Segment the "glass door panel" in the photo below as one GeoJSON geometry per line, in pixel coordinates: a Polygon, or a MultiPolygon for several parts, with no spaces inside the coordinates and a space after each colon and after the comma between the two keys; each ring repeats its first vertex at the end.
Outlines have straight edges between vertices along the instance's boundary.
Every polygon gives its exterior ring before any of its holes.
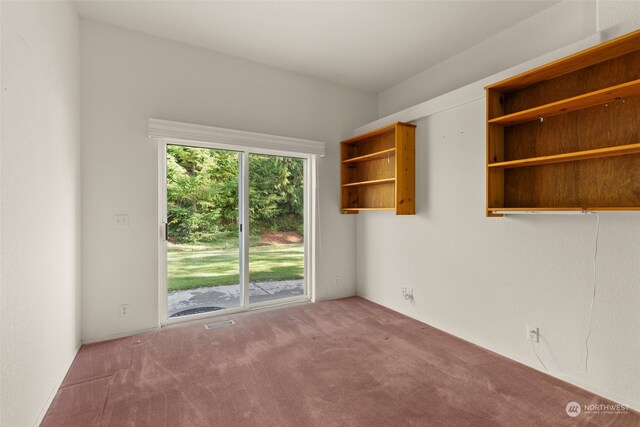
{"type": "Polygon", "coordinates": [[[173,318],[244,306],[244,297],[240,277],[241,243],[239,225],[241,184],[240,179],[242,152],[175,145],[167,145],[166,173],[167,221],[167,269],[168,317],[173,318]]]}
{"type": "Polygon", "coordinates": [[[291,157],[250,153],[248,157],[249,161],[249,290],[249,303],[252,304],[298,296],[305,294],[305,248],[304,244],[305,222],[305,181],[305,159],[291,157]]]}

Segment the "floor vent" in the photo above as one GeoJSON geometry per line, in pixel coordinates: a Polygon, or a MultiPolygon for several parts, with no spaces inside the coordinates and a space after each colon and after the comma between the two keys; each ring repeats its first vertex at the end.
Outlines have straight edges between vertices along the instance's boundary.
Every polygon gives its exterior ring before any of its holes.
{"type": "Polygon", "coordinates": [[[204,329],[216,329],[228,326],[234,325],[236,321],[232,320],[227,320],[223,321],[206,324],[204,329]]]}

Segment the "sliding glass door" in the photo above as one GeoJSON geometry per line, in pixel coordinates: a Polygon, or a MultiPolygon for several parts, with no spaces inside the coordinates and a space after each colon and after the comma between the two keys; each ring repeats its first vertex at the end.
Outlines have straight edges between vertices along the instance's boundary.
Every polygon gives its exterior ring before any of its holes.
{"type": "Polygon", "coordinates": [[[251,235],[249,253],[249,303],[256,303],[277,300],[305,294],[304,278],[305,266],[304,236],[305,232],[305,189],[304,185],[305,159],[282,156],[255,154],[249,154],[249,214],[251,235]]]}
{"type": "Polygon", "coordinates": [[[166,151],[167,239],[167,316],[172,318],[243,306],[243,291],[240,278],[241,252],[240,217],[240,204],[241,192],[240,177],[242,153],[235,151],[168,145],[166,151]]]}
{"type": "Polygon", "coordinates": [[[162,254],[165,271],[163,298],[166,311],[165,321],[205,316],[221,312],[235,311],[302,298],[308,295],[305,277],[306,264],[305,233],[308,221],[306,178],[308,158],[283,155],[198,146],[167,144],[165,152],[163,193],[165,198],[163,213],[165,225],[162,254]]]}

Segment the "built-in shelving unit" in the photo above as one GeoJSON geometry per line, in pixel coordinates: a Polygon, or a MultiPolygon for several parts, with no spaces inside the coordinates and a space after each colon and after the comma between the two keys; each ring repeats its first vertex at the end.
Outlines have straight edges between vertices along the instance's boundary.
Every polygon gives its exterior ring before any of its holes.
{"type": "Polygon", "coordinates": [[[487,87],[487,216],[498,216],[510,212],[614,210],[640,210],[640,95],[640,30],[602,44],[487,87]]]}
{"type": "Polygon", "coordinates": [[[415,125],[403,123],[395,123],[385,127],[341,142],[341,214],[356,214],[361,211],[382,210],[394,211],[399,215],[415,215],[415,125]]]}

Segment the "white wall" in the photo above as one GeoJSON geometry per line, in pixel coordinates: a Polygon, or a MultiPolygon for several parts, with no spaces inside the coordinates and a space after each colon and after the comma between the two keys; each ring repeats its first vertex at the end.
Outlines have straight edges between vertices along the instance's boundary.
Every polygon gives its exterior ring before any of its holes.
{"type": "Polygon", "coordinates": [[[460,87],[581,39],[595,32],[597,28],[596,17],[596,5],[593,0],[563,2],[545,10],[484,41],[380,93],[378,101],[379,116],[383,117],[426,100],[460,87]]]}
{"type": "Polygon", "coordinates": [[[0,248],[1,266],[0,340],[2,344],[1,357],[0,424],[4,426],[28,426],[36,423],[69,367],[80,340],[80,275],[79,252],[80,247],[79,82],[78,17],[70,2],[2,2],[2,115],[1,119],[2,137],[0,172],[1,215],[2,219],[0,248]]]}
{"type": "Polygon", "coordinates": [[[157,145],[147,139],[147,120],[152,117],[256,132],[327,141],[328,155],[320,163],[322,253],[319,279],[329,285],[336,274],[341,277],[343,286],[318,290],[319,298],[326,299],[355,294],[355,221],[353,216],[339,216],[339,195],[338,142],[357,126],[376,118],[376,96],[190,46],[83,19],[81,23],[83,178],[82,222],[83,226],[83,340],[93,340],[155,327],[158,323],[157,145]],[[118,213],[130,214],[130,227],[113,229],[112,215],[118,213]],[[130,316],[119,318],[118,306],[122,303],[131,304],[130,316]]]}
{"type": "Polygon", "coordinates": [[[604,30],[630,20],[640,21],[640,0],[597,0],[598,30],[604,30]]]}
{"type": "MultiPolygon", "coordinates": [[[[640,269],[640,213],[601,213],[597,260],[597,283],[592,332],[589,342],[588,371],[568,376],[558,375],[582,370],[586,356],[585,347],[593,283],[596,215],[485,217],[485,101],[474,96],[475,100],[417,121],[416,157],[416,216],[398,217],[384,213],[368,213],[357,218],[357,264],[358,294],[446,331],[533,367],[542,369],[524,332],[527,325],[540,327],[541,343],[536,346],[540,356],[554,375],[609,398],[640,408],[640,269]],[[415,301],[407,302],[401,296],[401,286],[414,287],[415,301]]],[[[589,21],[576,26],[575,41],[593,23],[589,21]]],[[[415,99],[398,94],[399,105],[410,104],[415,99]]],[[[469,94],[481,93],[481,82],[468,87],[469,94]]],[[[439,98],[439,104],[446,105],[446,97],[457,99],[458,94],[450,93],[439,98]]],[[[607,28],[621,23],[609,20],[607,28]]]]}

